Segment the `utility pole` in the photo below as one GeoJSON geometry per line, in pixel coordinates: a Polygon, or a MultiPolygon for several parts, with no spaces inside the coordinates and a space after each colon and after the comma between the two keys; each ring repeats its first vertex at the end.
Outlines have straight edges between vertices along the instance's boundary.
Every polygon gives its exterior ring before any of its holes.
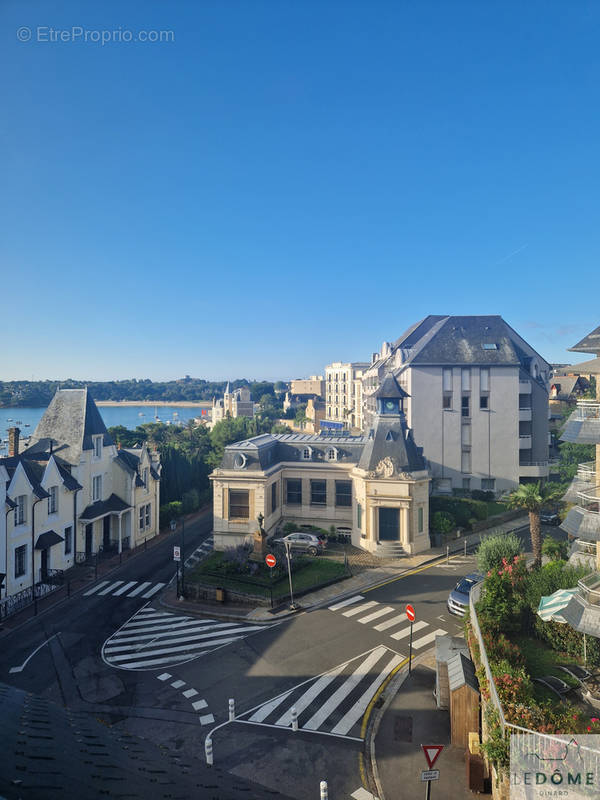
{"type": "Polygon", "coordinates": [[[185,518],[186,517],[182,516],[181,546],[181,595],[185,598],[185,535],[185,518]]]}

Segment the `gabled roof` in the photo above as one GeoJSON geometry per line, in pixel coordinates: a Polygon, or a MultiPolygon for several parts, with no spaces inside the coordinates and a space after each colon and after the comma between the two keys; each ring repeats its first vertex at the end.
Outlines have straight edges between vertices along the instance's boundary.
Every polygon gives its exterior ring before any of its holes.
{"type": "Polygon", "coordinates": [[[365,444],[358,463],[358,467],[368,472],[375,470],[384,458],[389,457],[395,459],[398,470],[408,472],[419,471],[425,469],[424,460],[415,444],[411,433],[406,425],[405,416],[403,414],[388,416],[376,416],[374,427],[365,444]]]}
{"type": "Polygon", "coordinates": [[[126,510],[132,508],[114,493],[106,500],[102,501],[98,501],[86,507],[80,517],[80,521],[91,522],[110,513],[118,513],[126,510]]]}
{"type": "Polygon", "coordinates": [[[574,346],[568,349],[569,351],[574,352],[594,353],[595,354],[600,355],[600,326],[599,326],[588,334],[574,346]]]}
{"type": "Polygon", "coordinates": [[[398,398],[403,399],[409,397],[408,393],[401,387],[395,377],[390,373],[388,373],[378,389],[374,394],[375,397],[390,398],[398,398]]]}
{"type": "Polygon", "coordinates": [[[70,464],[79,464],[82,451],[93,449],[92,436],[103,435],[103,446],[109,446],[113,444],[101,416],[91,395],[87,389],[58,389],[31,437],[31,446],[26,450],[52,450],[70,464]]]}

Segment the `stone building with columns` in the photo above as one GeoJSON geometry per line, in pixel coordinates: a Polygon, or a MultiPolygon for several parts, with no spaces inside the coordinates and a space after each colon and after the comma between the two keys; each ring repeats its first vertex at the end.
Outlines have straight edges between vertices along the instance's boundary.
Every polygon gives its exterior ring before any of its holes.
{"type": "Polygon", "coordinates": [[[158,533],[158,516],[160,493],[160,463],[158,454],[145,447],[122,450],[117,448],[110,437],[100,414],[87,389],[57,390],[31,438],[28,447],[21,452],[18,427],[10,430],[8,457],[0,459],[0,476],[4,490],[5,526],[0,531],[4,540],[0,544],[0,572],[6,574],[4,594],[9,596],[44,582],[80,561],[102,552],[120,552],[137,546],[158,533]]]}
{"type": "Polygon", "coordinates": [[[429,549],[429,474],[405,420],[404,403],[407,396],[392,375],[378,389],[377,408],[372,427],[362,436],[297,434],[263,435],[226,446],[221,464],[210,476],[214,491],[214,543],[217,550],[235,546],[250,540],[258,528],[258,518],[261,514],[267,537],[276,534],[286,522],[325,528],[334,527],[350,533],[353,544],[383,557],[416,553],[429,549]]]}

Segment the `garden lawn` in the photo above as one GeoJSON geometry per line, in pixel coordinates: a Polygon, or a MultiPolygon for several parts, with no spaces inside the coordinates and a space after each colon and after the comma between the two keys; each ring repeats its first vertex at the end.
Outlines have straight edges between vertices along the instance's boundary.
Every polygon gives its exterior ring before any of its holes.
{"type": "MultiPolygon", "coordinates": [[[[524,637],[515,637],[514,642],[524,656],[526,669],[532,679],[552,675],[562,680],[571,687],[578,687],[578,681],[559,668],[557,664],[579,664],[573,657],[554,651],[540,639],[524,637]]],[[[555,694],[538,683],[533,683],[535,696],[538,701],[550,701],[554,703],[560,702],[555,694]]],[[[567,699],[575,700],[570,694],[567,699]]]]}
{"type": "MultiPolygon", "coordinates": [[[[230,570],[223,572],[223,553],[215,552],[196,567],[186,572],[186,583],[196,582],[242,592],[261,597],[269,597],[271,586],[274,598],[287,595],[290,591],[287,570],[281,569],[271,578],[268,568],[260,563],[258,572],[253,576],[246,574],[237,574],[230,570]]],[[[316,588],[324,583],[348,577],[344,564],[317,556],[313,558],[306,556],[302,567],[292,574],[294,593],[316,588]]]]}
{"type": "Polygon", "coordinates": [[[488,513],[488,517],[500,514],[505,513],[508,509],[505,503],[498,502],[494,501],[486,502],[488,513]]]}

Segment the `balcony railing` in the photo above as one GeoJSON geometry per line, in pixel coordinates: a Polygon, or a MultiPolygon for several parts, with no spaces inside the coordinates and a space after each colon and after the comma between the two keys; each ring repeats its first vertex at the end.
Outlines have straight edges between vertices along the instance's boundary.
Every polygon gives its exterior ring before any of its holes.
{"type": "Polygon", "coordinates": [[[532,410],[530,406],[525,408],[519,408],[519,421],[527,422],[532,420],[532,410]]]}
{"type": "Polygon", "coordinates": [[[590,542],[578,539],[573,542],[571,552],[572,554],[577,553],[585,555],[590,555],[595,557],[597,553],[597,546],[596,542],[590,542]]]}
{"type": "Polygon", "coordinates": [[[577,474],[577,478],[584,481],[589,482],[595,480],[596,472],[595,465],[595,461],[590,461],[592,462],[587,462],[578,464],[577,474]]]}
{"type": "Polygon", "coordinates": [[[531,384],[531,380],[519,380],[519,393],[524,394],[530,394],[532,390],[531,384]]]}
{"type": "Polygon", "coordinates": [[[531,434],[520,434],[519,437],[519,449],[530,449],[532,445],[532,438],[531,434]]]}
{"type": "Polygon", "coordinates": [[[600,402],[596,400],[577,400],[577,407],[573,413],[571,419],[580,421],[588,419],[600,419],[600,402]]]}
{"type": "Polygon", "coordinates": [[[519,460],[519,466],[532,467],[544,467],[548,466],[550,462],[547,460],[539,461],[535,461],[519,460]]]}
{"type": "Polygon", "coordinates": [[[579,596],[586,602],[591,605],[600,605],[600,573],[596,572],[586,576],[578,581],[579,596]]]}
{"type": "Polygon", "coordinates": [[[587,512],[592,513],[600,514],[600,486],[596,486],[594,487],[582,492],[577,492],[577,506],[578,506],[587,512]]]}

